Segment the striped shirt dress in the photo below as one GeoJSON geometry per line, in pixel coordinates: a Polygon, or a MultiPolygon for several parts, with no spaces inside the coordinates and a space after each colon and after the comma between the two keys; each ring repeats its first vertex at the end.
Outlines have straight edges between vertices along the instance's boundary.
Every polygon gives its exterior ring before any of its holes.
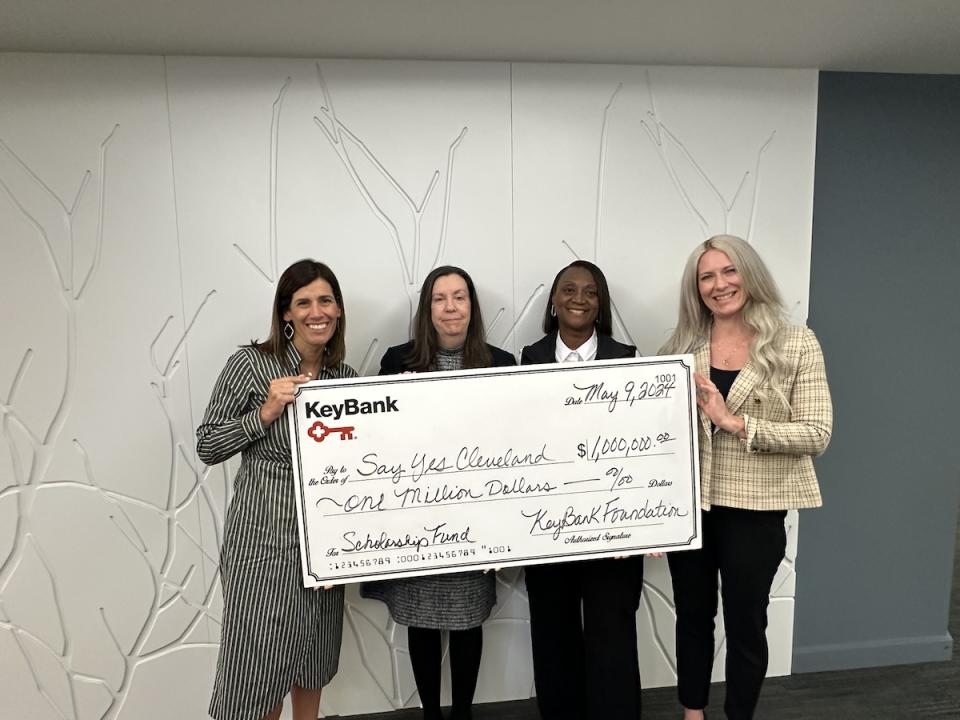
{"type": "MultiPolygon", "coordinates": [[[[242,460],[234,482],[234,494],[226,514],[220,569],[224,600],[220,650],[209,713],[215,720],[257,720],[271,711],[293,687],[322,688],[337,673],[343,625],[343,586],[317,591],[303,588],[287,417],[285,413],[265,429],[259,418],[259,409],[266,399],[271,379],[299,374],[300,357],[294,345],[288,342],[284,361],[248,345],[230,357],[215,386],[203,420],[197,431],[199,458],[208,465],[218,464],[240,451],[242,460]]],[[[352,368],[344,364],[321,370],[319,380],[357,376],[352,368]]]]}

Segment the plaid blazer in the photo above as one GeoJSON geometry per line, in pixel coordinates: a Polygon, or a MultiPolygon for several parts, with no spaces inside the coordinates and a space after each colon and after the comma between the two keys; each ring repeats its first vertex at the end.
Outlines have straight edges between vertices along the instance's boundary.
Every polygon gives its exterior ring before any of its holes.
{"type": "MultiPolygon", "coordinates": [[[[783,351],[792,369],[780,389],[789,401],[790,408],[767,386],[764,398],[757,394],[759,377],[749,361],[739,373],[727,397],[726,404],[731,412],[744,418],[746,439],[712,428],[709,418],[701,411],[699,433],[702,506],[707,510],[713,505],[760,510],[773,510],[821,506],[822,502],[812,458],[825,450],[831,437],[833,412],[822,352],[814,333],[806,327],[791,326],[784,330],[783,351]]],[[[694,351],[696,370],[708,378],[710,369],[709,342],[694,351]]]]}

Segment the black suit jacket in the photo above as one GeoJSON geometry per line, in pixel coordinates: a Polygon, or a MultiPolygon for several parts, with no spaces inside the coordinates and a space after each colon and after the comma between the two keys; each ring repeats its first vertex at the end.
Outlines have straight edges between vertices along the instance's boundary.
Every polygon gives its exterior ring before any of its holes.
{"type": "MultiPolygon", "coordinates": [[[[556,362],[556,342],[558,331],[553,331],[542,338],[534,344],[524,347],[521,353],[520,365],[552,363],[556,362]]],[[[634,346],[623,344],[610,337],[598,333],[598,346],[596,360],[603,360],[635,357],[637,351],[634,346]]]]}
{"type": "MultiPolygon", "coordinates": [[[[399,374],[409,370],[406,360],[413,350],[413,340],[401,345],[391,347],[383,354],[379,375],[386,375],[399,374]]],[[[488,344],[487,346],[491,353],[492,358],[491,367],[512,366],[517,364],[513,355],[497,347],[488,344]]]]}

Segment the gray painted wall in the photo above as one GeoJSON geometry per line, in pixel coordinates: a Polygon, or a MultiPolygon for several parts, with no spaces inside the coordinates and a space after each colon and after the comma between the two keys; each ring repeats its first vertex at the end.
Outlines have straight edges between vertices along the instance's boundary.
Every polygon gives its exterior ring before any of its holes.
{"type": "Polygon", "coordinates": [[[960,343],[960,77],[824,73],[820,77],[809,325],[817,332],[825,352],[836,413],[833,443],[817,464],[825,507],[801,513],[794,657],[795,672],[950,659],[952,644],[947,628],[960,479],[958,360],[960,343]]]}

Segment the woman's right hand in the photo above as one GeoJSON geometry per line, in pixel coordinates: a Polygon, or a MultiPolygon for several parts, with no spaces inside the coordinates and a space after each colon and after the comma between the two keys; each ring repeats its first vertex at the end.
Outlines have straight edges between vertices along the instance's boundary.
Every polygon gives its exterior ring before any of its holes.
{"type": "Polygon", "coordinates": [[[704,375],[695,372],[693,376],[697,389],[696,402],[714,425],[724,431],[742,438],[746,438],[745,422],[742,416],[732,414],[727,407],[724,398],[714,383],[704,375]]]}
{"type": "Polygon", "coordinates": [[[286,406],[294,401],[298,386],[313,379],[310,374],[302,374],[297,376],[289,376],[277,378],[271,381],[268,390],[267,399],[261,407],[259,413],[261,421],[266,428],[282,415],[286,406]]]}

